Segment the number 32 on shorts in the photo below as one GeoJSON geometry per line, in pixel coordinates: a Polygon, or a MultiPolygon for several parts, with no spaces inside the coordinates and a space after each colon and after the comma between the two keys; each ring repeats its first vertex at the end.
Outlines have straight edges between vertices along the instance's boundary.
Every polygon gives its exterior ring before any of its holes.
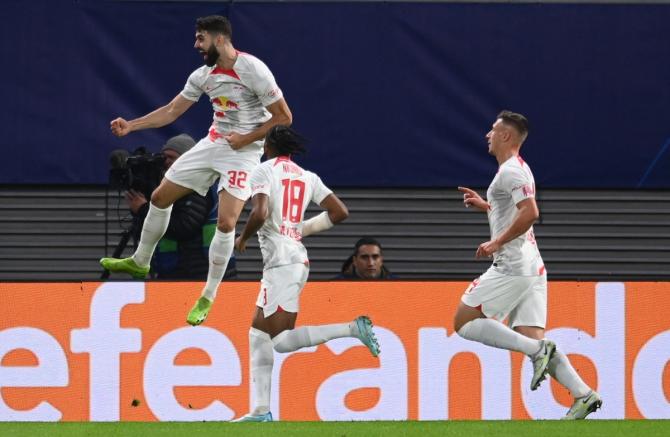
{"type": "Polygon", "coordinates": [[[231,170],[227,172],[228,176],[228,188],[239,188],[243,189],[246,188],[247,172],[241,171],[231,170]]]}

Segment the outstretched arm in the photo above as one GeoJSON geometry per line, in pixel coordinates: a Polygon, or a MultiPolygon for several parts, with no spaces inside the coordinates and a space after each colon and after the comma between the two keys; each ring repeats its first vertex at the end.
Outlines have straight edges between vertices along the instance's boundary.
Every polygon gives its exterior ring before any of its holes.
{"type": "Polygon", "coordinates": [[[303,225],[302,236],[305,237],[332,228],[335,224],[345,220],[349,215],[347,207],[335,194],[331,193],[320,203],[320,206],[326,210],[318,215],[306,220],[303,225]]]}
{"type": "Polygon", "coordinates": [[[194,102],[185,98],[179,94],[168,104],[159,108],[148,114],[136,119],[128,121],[120,117],[110,122],[111,131],[115,136],[122,137],[134,131],[152,128],[156,128],[164,126],[173,122],[192,106],[194,102]]]}
{"type": "Polygon", "coordinates": [[[245,251],[247,240],[260,229],[267,218],[269,213],[268,206],[268,195],[259,192],[252,197],[252,209],[246,224],[240,236],[235,240],[235,248],[241,253],[245,251]]]}
{"type": "Polygon", "coordinates": [[[530,197],[523,200],[516,204],[518,210],[517,214],[509,227],[500,235],[495,240],[491,240],[481,244],[476,253],[476,257],[488,257],[493,255],[493,253],[499,250],[501,246],[527,232],[533,224],[539,217],[539,211],[534,197],[530,197]]]}
{"type": "Polygon", "coordinates": [[[235,132],[229,132],[223,136],[235,151],[255,141],[264,139],[268,131],[275,125],[290,125],[292,122],[292,114],[284,98],[281,98],[265,108],[271,113],[272,117],[256,129],[246,134],[242,134],[235,132]]]}

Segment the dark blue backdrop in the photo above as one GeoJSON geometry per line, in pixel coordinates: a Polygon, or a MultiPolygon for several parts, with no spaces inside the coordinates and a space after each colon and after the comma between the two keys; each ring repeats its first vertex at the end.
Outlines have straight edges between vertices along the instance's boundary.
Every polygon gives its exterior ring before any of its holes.
{"type": "Polygon", "coordinates": [[[229,16],[233,24],[235,46],[264,60],[273,71],[294,114],[294,125],[312,140],[309,154],[300,162],[320,174],[330,186],[423,186],[486,185],[495,171],[495,161],[486,154],[485,134],[499,109],[508,108],[527,114],[532,132],[522,151],[541,187],[670,187],[670,78],[670,9],[669,5],[470,4],[434,3],[229,3],[32,0],[3,2],[0,6],[3,62],[0,91],[3,158],[0,162],[0,183],[106,183],[110,150],[145,145],[155,150],[170,136],[185,131],[198,138],[204,135],[212,117],[209,102],[204,98],[174,125],[117,139],[109,133],[109,121],[117,116],[134,118],[170,101],[182,88],[189,73],[201,64],[201,57],[192,49],[195,17],[217,13],[229,16]]]}

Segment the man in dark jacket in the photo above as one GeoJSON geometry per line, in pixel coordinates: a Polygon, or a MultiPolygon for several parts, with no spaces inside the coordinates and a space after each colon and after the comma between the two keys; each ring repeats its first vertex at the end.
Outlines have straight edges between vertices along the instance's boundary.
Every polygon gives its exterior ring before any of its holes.
{"type": "Polygon", "coordinates": [[[354,249],[354,253],[344,262],[340,274],[334,279],[366,279],[370,280],[387,279],[394,279],[395,277],[384,265],[383,254],[381,244],[375,239],[371,237],[363,237],[356,242],[354,249]]]}
{"type": "MultiPolygon", "coordinates": [[[[208,264],[208,248],[216,228],[218,206],[216,188],[214,185],[205,197],[194,192],[176,201],[172,210],[168,227],[164,236],[159,242],[151,262],[151,275],[160,279],[192,279],[203,280],[207,278],[208,264]]],[[[135,233],[132,237],[137,241],[149,208],[148,199],[140,192],[130,189],[126,194],[126,200],[133,216],[135,233]]],[[[189,135],[181,134],[168,140],[160,152],[165,156],[164,170],[168,169],[179,156],[191,148],[196,143],[189,135]]],[[[235,259],[231,258],[224,277],[229,278],[235,276],[235,259]]]]}

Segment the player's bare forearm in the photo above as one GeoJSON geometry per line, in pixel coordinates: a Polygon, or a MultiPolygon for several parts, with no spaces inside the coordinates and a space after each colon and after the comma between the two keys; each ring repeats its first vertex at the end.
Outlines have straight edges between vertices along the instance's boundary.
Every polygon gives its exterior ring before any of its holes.
{"type": "Polygon", "coordinates": [[[503,233],[496,238],[496,240],[500,246],[526,233],[540,216],[534,199],[530,198],[523,201],[517,204],[518,212],[512,223],[503,233]]]}
{"type": "Polygon", "coordinates": [[[333,192],[320,202],[320,206],[325,209],[325,211],[303,222],[302,236],[305,237],[330,229],[336,224],[345,220],[350,215],[346,206],[333,192]]]}
{"type": "Polygon", "coordinates": [[[330,193],[319,205],[325,209],[326,209],[329,218],[332,223],[336,224],[341,222],[348,218],[349,214],[348,208],[346,206],[334,193],[330,193]]]}
{"type": "Polygon", "coordinates": [[[255,234],[256,234],[263,224],[267,216],[267,210],[264,215],[264,213],[256,209],[252,209],[251,213],[245,226],[240,236],[240,239],[245,242],[255,234]]]}
{"type": "Polygon", "coordinates": [[[269,213],[268,202],[268,195],[261,193],[254,195],[251,200],[252,202],[252,208],[247,222],[239,238],[243,242],[245,242],[260,229],[267,218],[269,213]]]}
{"type": "Polygon", "coordinates": [[[237,150],[250,144],[256,141],[264,139],[268,131],[275,125],[284,125],[289,126],[292,122],[292,115],[290,109],[283,98],[278,101],[268,106],[267,109],[271,114],[271,118],[254,130],[245,134],[238,134],[237,139],[233,135],[230,142],[231,148],[237,150]]]}
{"type": "Polygon", "coordinates": [[[162,127],[171,123],[177,118],[170,115],[167,105],[166,105],[142,117],[129,121],[129,125],[130,131],[135,131],[162,127]]]}
{"type": "Polygon", "coordinates": [[[177,95],[171,102],[164,106],[160,107],[153,111],[141,117],[128,121],[129,132],[146,129],[159,128],[172,123],[184,113],[194,102],[191,101],[184,98],[180,95],[177,95]]]}

